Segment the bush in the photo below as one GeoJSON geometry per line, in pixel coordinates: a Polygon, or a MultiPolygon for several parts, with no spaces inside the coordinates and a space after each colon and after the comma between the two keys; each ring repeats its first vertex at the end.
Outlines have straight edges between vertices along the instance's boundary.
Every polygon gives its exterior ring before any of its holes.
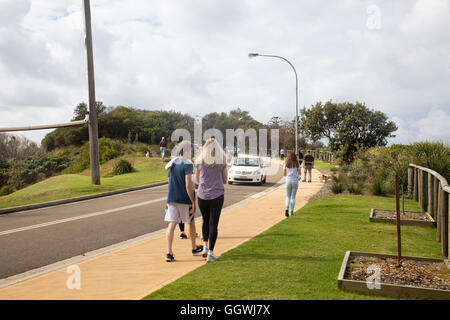
{"type": "Polygon", "coordinates": [[[113,175],[119,175],[133,172],[134,170],[134,169],[130,162],[126,160],[122,159],[116,163],[112,171],[113,175]]]}
{"type": "Polygon", "coordinates": [[[336,194],[340,194],[341,193],[345,190],[345,180],[344,175],[338,175],[340,176],[333,175],[332,178],[332,182],[331,191],[336,194]]]}
{"type": "Polygon", "coordinates": [[[18,190],[27,186],[27,185],[35,183],[62,171],[68,167],[71,161],[67,155],[62,155],[44,156],[37,154],[30,157],[26,157],[22,159],[11,159],[8,163],[10,167],[8,177],[8,185],[18,190]]]}
{"type": "Polygon", "coordinates": [[[100,162],[101,164],[105,163],[110,160],[118,157],[122,155],[123,153],[124,146],[123,142],[122,142],[118,140],[112,140],[108,138],[103,137],[99,139],[99,146],[100,162]]]}
{"type": "Polygon", "coordinates": [[[14,192],[15,192],[14,188],[13,188],[10,186],[4,186],[4,187],[0,189],[0,196],[5,196],[10,194],[14,192]]]}

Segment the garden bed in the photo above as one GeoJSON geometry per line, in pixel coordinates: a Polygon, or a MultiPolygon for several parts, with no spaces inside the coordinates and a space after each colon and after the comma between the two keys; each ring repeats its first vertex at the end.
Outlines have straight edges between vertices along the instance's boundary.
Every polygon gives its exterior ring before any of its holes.
{"type": "Polygon", "coordinates": [[[385,296],[400,298],[416,298],[429,299],[450,300],[450,267],[448,261],[437,259],[414,257],[403,257],[401,266],[397,266],[397,256],[381,254],[355,252],[347,251],[338,278],[338,287],[346,291],[354,292],[363,294],[385,296]],[[379,272],[378,287],[373,281],[375,268],[379,272]]]}
{"type": "MultiPolygon", "coordinates": [[[[400,212],[400,217],[401,225],[407,225],[426,226],[435,227],[436,223],[434,219],[426,212],[404,211],[406,212],[400,212]]],[[[370,222],[385,222],[396,223],[396,210],[372,209],[370,215],[370,222]]]]}

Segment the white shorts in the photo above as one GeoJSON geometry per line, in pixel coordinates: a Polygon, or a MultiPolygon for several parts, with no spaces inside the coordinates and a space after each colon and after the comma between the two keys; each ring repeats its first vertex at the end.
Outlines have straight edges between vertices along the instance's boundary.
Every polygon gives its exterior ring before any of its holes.
{"type": "Polygon", "coordinates": [[[166,206],[166,210],[165,221],[170,222],[174,222],[179,223],[181,222],[186,223],[190,223],[191,221],[189,215],[189,209],[190,205],[188,204],[171,203],[167,203],[166,206]]]}

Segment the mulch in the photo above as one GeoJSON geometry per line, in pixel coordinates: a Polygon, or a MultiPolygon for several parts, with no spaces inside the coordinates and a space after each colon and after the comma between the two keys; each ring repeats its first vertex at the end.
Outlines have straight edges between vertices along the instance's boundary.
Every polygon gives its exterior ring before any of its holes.
{"type": "Polygon", "coordinates": [[[350,260],[345,274],[345,278],[350,280],[367,281],[367,278],[374,273],[366,271],[370,265],[374,265],[380,268],[381,283],[399,285],[445,290],[450,290],[450,268],[443,262],[421,261],[404,259],[400,266],[397,264],[397,259],[365,256],[357,256],[350,260]]]}
{"type": "MultiPolygon", "coordinates": [[[[428,216],[424,213],[420,212],[416,212],[408,211],[402,212],[401,210],[400,215],[400,219],[403,220],[410,220],[427,221],[431,221],[428,216]]],[[[374,218],[379,218],[396,220],[396,211],[392,210],[384,210],[376,209],[374,212],[374,218]]]]}

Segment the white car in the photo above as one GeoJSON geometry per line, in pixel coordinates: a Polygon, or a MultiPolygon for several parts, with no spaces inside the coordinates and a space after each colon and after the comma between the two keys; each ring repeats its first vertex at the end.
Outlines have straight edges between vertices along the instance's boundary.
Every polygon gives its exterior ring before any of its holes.
{"type": "Polygon", "coordinates": [[[228,184],[237,183],[256,183],[260,185],[266,182],[266,171],[264,163],[261,157],[255,156],[243,155],[236,158],[228,172],[228,184]]]}

